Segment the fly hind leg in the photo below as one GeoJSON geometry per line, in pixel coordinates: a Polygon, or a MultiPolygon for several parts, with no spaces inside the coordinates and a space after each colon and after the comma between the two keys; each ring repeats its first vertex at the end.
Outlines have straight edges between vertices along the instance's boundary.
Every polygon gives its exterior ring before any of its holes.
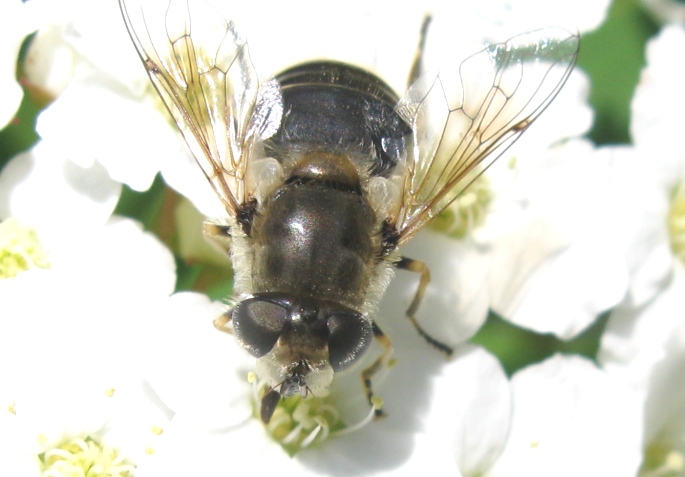
{"type": "Polygon", "coordinates": [[[424,297],[428,285],[430,281],[430,271],[428,267],[424,262],[404,257],[402,257],[396,264],[396,268],[417,273],[420,273],[420,280],[414,297],[410,305],[406,311],[406,315],[419,334],[430,344],[446,355],[451,356],[453,352],[453,348],[434,338],[423,329],[416,318],[416,313],[424,297]]]}
{"type": "Polygon", "coordinates": [[[426,15],[423,20],[420,32],[419,41],[407,82],[407,88],[411,87],[420,76],[424,68],[423,59],[426,39],[428,31],[432,18],[430,15],[426,15]]]}

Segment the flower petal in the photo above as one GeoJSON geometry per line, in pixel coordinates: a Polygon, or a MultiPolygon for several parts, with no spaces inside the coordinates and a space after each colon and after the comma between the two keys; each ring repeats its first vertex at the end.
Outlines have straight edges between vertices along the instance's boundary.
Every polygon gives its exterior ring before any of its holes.
{"type": "Polygon", "coordinates": [[[516,373],[512,379],[513,403],[514,412],[510,437],[504,452],[487,475],[492,476],[524,475],[531,476],[578,476],[635,475],[642,459],[642,399],[583,357],[556,355],[542,363],[530,366],[516,373]]]}

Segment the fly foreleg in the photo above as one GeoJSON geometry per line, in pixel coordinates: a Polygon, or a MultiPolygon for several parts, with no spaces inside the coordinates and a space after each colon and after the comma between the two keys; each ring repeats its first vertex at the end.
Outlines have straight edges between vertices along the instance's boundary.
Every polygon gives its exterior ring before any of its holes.
{"type": "Polygon", "coordinates": [[[388,336],[384,334],[374,321],[372,328],[374,337],[383,349],[382,354],[368,367],[362,371],[362,380],[369,404],[375,408],[375,413],[376,417],[382,417],[384,414],[380,406],[375,402],[371,378],[379,371],[387,367],[392,356],[393,350],[392,342],[388,336]]]}

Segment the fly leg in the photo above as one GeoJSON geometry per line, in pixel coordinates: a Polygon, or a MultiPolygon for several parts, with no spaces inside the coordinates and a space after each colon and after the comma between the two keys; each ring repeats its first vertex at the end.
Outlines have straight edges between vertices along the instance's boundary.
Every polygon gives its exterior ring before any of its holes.
{"type": "Polygon", "coordinates": [[[233,329],[230,322],[231,322],[233,309],[231,308],[215,319],[214,318],[213,324],[216,329],[225,333],[230,334],[234,334],[233,329]]]}
{"type": "Polygon", "coordinates": [[[205,221],[203,225],[203,233],[209,242],[221,252],[226,254],[228,256],[230,255],[231,239],[230,226],[207,221],[205,221]]]}
{"type": "Polygon", "coordinates": [[[375,413],[376,417],[382,417],[384,414],[381,408],[374,403],[374,394],[372,390],[372,385],[371,378],[380,370],[387,367],[392,355],[393,349],[392,342],[388,336],[384,334],[375,322],[372,322],[372,329],[374,337],[383,349],[382,354],[368,367],[362,371],[362,380],[369,404],[375,408],[375,413]]]}
{"type": "MultiPolygon", "coordinates": [[[[207,221],[203,225],[203,233],[210,243],[223,253],[230,256],[231,239],[230,226],[207,221]]],[[[218,317],[213,321],[214,327],[220,331],[233,335],[233,329],[230,323],[233,309],[231,308],[218,317]]]]}
{"type": "Polygon", "coordinates": [[[453,352],[453,348],[434,338],[423,329],[416,318],[416,313],[424,297],[428,285],[430,281],[430,271],[427,265],[423,262],[405,257],[401,257],[401,259],[394,265],[399,269],[420,273],[420,280],[414,297],[410,305],[406,311],[406,315],[419,334],[430,344],[449,357],[453,352]]]}
{"type": "Polygon", "coordinates": [[[418,46],[412,66],[408,78],[407,87],[409,87],[418,79],[422,72],[423,68],[423,57],[425,46],[425,42],[429,26],[432,18],[430,15],[426,15],[424,19],[421,27],[418,46]]]}

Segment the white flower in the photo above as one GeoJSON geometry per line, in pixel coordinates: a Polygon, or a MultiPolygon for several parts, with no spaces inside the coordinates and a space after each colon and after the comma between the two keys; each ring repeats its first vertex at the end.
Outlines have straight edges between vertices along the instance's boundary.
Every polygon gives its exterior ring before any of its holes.
{"type": "Polygon", "coordinates": [[[682,63],[673,52],[685,46],[685,31],[682,27],[672,26],[664,29],[657,38],[650,42],[647,49],[648,67],[644,70],[632,104],[633,112],[631,128],[635,142],[626,176],[626,189],[631,192],[640,187],[640,198],[628,203],[627,221],[638,218],[641,229],[634,237],[628,256],[631,274],[631,292],[624,304],[612,313],[602,340],[599,360],[608,371],[636,389],[645,396],[645,475],[683,471],[685,425],[682,421],[682,389],[673,383],[682,382],[683,349],[683,297],[685,293],[684,243],[683,222],[685,214],[685,150],[679,140],[680,111],[685,104],[685,97],[678,86],[683,79],[682,63]]]}
{"type": "MultiPolygon", "coordinates": [[[[109,217],[119,197],[120,185],[108,178],[99,165],[84,170],[67,159],[62,159],[42,143],[29,152],[21,155],[9,162],[0,175],[0,217],[13,220],[19,229],[28,227],[36,232],[29,249],[44,257],[41,268],[31,268],[0,280],[0,293],[2,297],[3,325],[27,332],[35,330],[33,340],[18,342],[11,340],[12,332],[2,333],[2,339],[7,341],[3,351],[12,350],[26,354],[25,366],[42,367],[42,357],[56,355],[79,362],[84,355],[97,355],[102,352],[101,343],[122,344],[133,333],[141,317],[152,310],[172,293],[175,285],[175,263],[169,251],[153,236],[141,230],[141,226],[130,219],[109,217]],[[74,341],[71,346],[54,340],[53,336],[61,336],[65,331],[74,341]]],[[[115,365],[128,355],[116,353],[111,349],[102,355],[103,362],[115,365]]],[[[89,366],[106,366],[101,362],[92,363],[87,360],[82,363],[89,366]]],[[[23,253],[16,243],[12,249],[17,256],[23,253]]]]}
{"type": "Polygon", "coordinates": [[[684,62],[677,53],[685,46],[685,29],[681,26],[668,26],[647,45],[647,66],[643,71],[632,104],[631,129],[635,144],[634,149],[620,151],[626,165],[622,179],[624,190],[621,201],[623,233],[631,238],[626,254],[631,279],[629,293],[624,301],[611,315],[603,335],[598,360],[613,377],[632,387],[645,398],[644,417],[644,476],[681,473],[685,467],[685,423],[682,419],[683,409],[682,369],[685,362],[684,322],[683,315],[685,292],[685,151],[680,138],[685,95],[679,86],[685,78],[683,71],[684,62]]]}
{"type": "Polygon", "coordinates": [[[171,425],[165,432],[155,460],[141,466],[139,475],[162,475],[170,473],[219,474],[236,471],[245,472],[257,465],[291,461],[287,454],[256,417],[253,385],[248,382],[248,373],[254,368],[254,359],[241,349],[234,337],[218,332],[212,325],[212,320],[225,310],[225,305],[211,302],[200,294],[182,293],[173,296],[166,307],[161,309],[140,331],[153,345],[151,356],[144,364],[151,388],[163,403],[174,415],[171,425]],[[262,455],[264,451],[270,453],[269,461],[262,455]]]}
{"type": "Polygon", "coordinates": [[[683,366],[685,362],[685,322],[682,311],[685,307],[685,270],[678,266],[671,283],[651,301],[639,307],[620,307],[612,313],[602,344],[599,359],[603,366],[610,374],[633,388],[644,396],[644,430],[645,476],[651,470],[663,469],[663,475],[668,475],[667,470],[682,472],[685,468],[685,420],[683,420],[685,395],[683,366]]]}
{"type": "Polygon", "coordinates": [[[683,266],[685,260],[685,147],[680,139],[682,119],[681,113],[685,105],[685,95],[679,85],[685,80],[684,62],[676,53],[685,46],[685,29],[681,26],[671,26],[663,29],[659,35],[647,45],[647,67],[642,71],[641,79],[632,102],[631,132],[635,146],[632,159],[627,168],[626,179],[626,197],[630,194],[635,198],[626,204],[624,222],[629,223],[638,223],[641,229],[633,239],[628,257],[631,274],[631,301],[638,305],[653,295],[669,277],[675,266],[683,266]],[[636,187],[640,189],[640,194],[635,194],[636,187]]]}
{"type": "Polygon", "coordinates": [[[227,309],[224,303],[211,303],[206,296],[195,293],[176,293],[156,313],[140,324],[139,331],[143,340],[148,342],[151,352],[142,364],[148,381],[165,405],[175,413],[200,428],[217,429],[243,422],[252,415],[252,387],[248,382],[248,373],[254,365],[254,359],[240,348],[234,336],[219,332],[211,322],[227,309]]]}
{"type": "Polygon", "coordinates": [[[682,3],[676,0],[641,0],[642,5],[659,21],[665,23],[682,23],[685,19],[685,8],[682,3]]]}
{"type": "Polygon", "coordinates": [[[2,101],[0,105],[0,129],[4,128],[14,116],[19,106],[24,92],[16,80],[16,68],[19,50],[24,39],[35,27],[29,12],[29,8],[20,0],[6,0],[0,7],[0,70],[2,74],[0,78],[0,91],[2,91],[2,101]]]}
{"type": "Polygon", "coordinates": [[[35,10],[42,15],[41,26],[27,52],[26,75],[32,86],[46,91],[55,100],[38,116],[36,128],[39,135],[57,151],[82,167],[89,168],[97,161],[115,181],[125,183],[137,191],[147,190],[165,162],[191,160],[186,155],[182,141],[159,110],[161,105],[152,101],[151,86],[130,42],[116,2],[100,4],[78,0],[64,0],[59,2],[35,1],[35,10]]]}
{"type": "Polygon", "coordinates": [[[44,142],[40,142],[29,152],[18,155],[7,164],[0,175],[0,218],[4,219],[13,217],[36,229],[47,249],[63,246],[68,247],[76,242],[82,232],[100,227],[107,222],[115,207],[120,195],[121,185],[111,180],[101,166],[97,165],[88,168],[80,167],[69,160],[68,155],[61,155],[44,142]]]}
{"type": "Polygon", "coordinates": [[[168,416],[164,415],[144,393],[142,387],[135,382],[111,381],[108,386],[102,388],[100,380],[94,382],[77,375],[66,376],[63,372],[41,376],[28,374],[24,378],[24,384],[6,381],[4,373],[0,373],[3,386],[0,396],[3,405],[0,417],[0,441],[3,445],[3,469],[9,475],[29,476],[34,475],[108,475],[124,477],[132,477],[136,466],[154,457],[157,444],[168,422],[168,416]]]}
{"type": "MultiPolygon", "coordinates": [[[[45,248],[49,263],[46,268],[32,268],[0,281],[4,333],[0,339],[3,343],[3,351],[25,357],[16,371],[21,375],[30,370],[38,374],[45,368],[45,359],[60,357],[54,365],[60,368],[70,362],[79,364],[74,371],[86,376],[110,370],[116,373],[125,373],[137,368],[141,350],[136,348],[123,352],[141,324],[150,314],[155,314],[173,290],[175,276],[173,259],[157,240],[141,230],[139,224],[127,219],[114,219],[98,228],[87,232],[77,229],[63,231],[66,243],[45,248]],[[31,334],[31,340],[17,341],[12,338],[17,333],[31,334]]],[[[26,227],[26,223],[19,217],[15,220],[26,227]]]]}
{"type": "Polygon", "coordinates": [[[168,250],[132,220],[110,216],[119,196],[121,185],[111,180],[97,163],[87,170],[56,154],[42,142],[31,151],[10,160],[0,175],[0,215],[4,220],[0,228],[1,263],[14,263],[0,279],[0,363],[0,400],[2,404],[0,439],[18,469],[16,475],[40,474],[45,468],[66,475],[70,466],[85,467],[79,460],[92,458],[129,476],[129,464],[136,465],[154,451],[155,442],[171,414],[148,396],[142,384],[141,364],[150,351],[150,342],[140,338],[141,324],[164,307],[175,284],[175,264],[168,250]]]}
{"type": "Polygon", "coordinates": [[[516,373],[511,380],[513,418],[507,443],[503,453],[486,475],[491,476],[525,475],[536,476],[607,476],[634,476],[641,461],[642,416],[641,409],[643,402],[640,396],[584,358],[556,355],[542,363],[530,366],[516,373]]]}
{"type": "MultiPolygon", "coordinates": [[[[195,296],[179,295],[144,307],[147,317],[140,336],[155,351],[141,362],[153,392],[174,416],[155,460],[140,467],[140,472],[220,473],[220,469],[248,471],[256,466],[276,472],[293,469],[300,473],[352,473],[367,470],[396,475],[439,462],[452,474],[474,475],[490,468],[504,447],[519,445],[505,439],[510,429],[511,404],[502,370],[487,353],[467,347],[458,351],[454,362],[442,367],[442,357],[426,345],[402,316],[416,288],[417,277],[401,272],[382,305],[379,323],[396,345],[397,365],[374,381],[376,393],[384,399],[388,417],[347,435],[334,435],[320,443],[315,437],[331,430],[317,424],[304,428],[302,440],[313,436],[313,444],[290,459],[279,444],[289,444],[283,436],[273,438],[253,414],[254,392],[245,375],[254,366],[231,338],[216,332],[208,323],[221,309],[195,296]],[[446,425],[453,424],[452,434],[427,432],[429,420],[440,419],[440,413],[432,414],[430,394],[436,388],[444,398],[455,396],[446,425]],[[487,439],[480,441],[473,428],[486,421],[487,439]],[[490,380],[477,375],[478,369],[485,369],[490,380]]],[[[587,83],[582,74],[575,73],[555,103],[489,176],[492,199],[482,227],[460,241],[429,231],[402,251],[408,256],[429,262],[434,283],[418,316],[429,331],[451,343],[462,343],[476,333],[491,306],[520,324],[570,338],[586,327],[599,313],[616,303],[625,291],[625,270],[608,242],[596,246],[591,232],[603,213],[595,206],[604,193],[604,183],[584,172],[596,156],[590,145],[580,140],[559,144],[564,139],[581,135],[588,129],[592,114],[585,104],[587,83]],[[576,281],[596,279],[584,293],[567,293],[576,281]],[[563,310],[548,320],[544,309],[563,310]],[[594,263],[605,251],[610,259],[594,263]]],[[[200,191],[211,193],[168,120],[139,81],[145,79],[141,66],[137,75],[122,57],[138,60],[120,28],[121,50],[104,49],[106,56],[94,55],[88,39],[104,45],[109,38],[87,25],[106,25],[105,33],[120,19],[109,7],[84,10],[84,16],[63,31],[71,49],[84,57],[52,106],[41,115],[38,129],[46,142],[72,154],[73,161],[85,168],[105,167],[112,178],[143,190],[161,168],[167,181],[189,196],[206,213],[212,215],[200,191]],[[108,66],[110,59],[120,70],[108,66]]],[[[349,426],[362,420],[369,411],[357,371],[336,378],[330,400],[349,426]]],[[[398,78],[396,71],[408,69],[417,39],[406,31],[418,31],[419,15],[415,27],[402,29],[402,63],[379,60],[377,66],[384,76],[398,78]]],[[[255,64],[259,58],[259,34],[253,43],[255,64]]],[[[460,16],[449,28],[472,23],[460,16]]],[[[343,20],[336,24],[348,35],[352,29],[343,20]]],[[[600,20],[600,14],[582,19],[592,25],[600,20]]],[[[608,161],[600,157],[602,175],[609,170],[608,161]]],[[[390,83],[401,89],[404,75],[390,83]]],[[[288,30],[299,30],[275,15],[288,30]]],[[[139,286],[156,279],[143,275],[139,286]]],[[[136,320],[138,311],[131,311],[126,320],[136,320]]],[[[380,45],[377,57],[384,58],[385,45],[380,45]]],[[[291,430],[312,416],[306,415],[291,430]]]]}
{"type": "MultiPolygon", "coordinates": [[[[274,428],[262,425],[252,408],[255,403],[245,376],[252,362],[230,336],[223,336],[206,325],[219,308],[196,295],[176,295],[169,309],[158,318],[169,330],[153,354],[159,359],[158,374],[151,381],[152,390],[175,415],[157,447],[157,458],[139,467],[139,476],[166,475],[170,472],[252,472],[257,465],[260,472],[305,475],[415,475],[418,469],[436,467],[452,475],[516,475],[527,472],[535,475],[587,475],[632,475],[639,464],[642,433],[641,400],[632,391],[584,358],[558,356],[517,373],[510,384],[497,360],[479,347],[463,346],[450,363],[424,343],[407,322],[390,323],[396,348],[396,364],[373,381],[376,393],[384,399],[387,416],[350,432],[332,433],[325,439],[316,439],[289,458],[284,434],[272,434],[274,428]]],[[[349,423],[368,411],[357,368],[335,378],[330,401],[349,423]]],[[[150,333],[160,326],[150,322],[150,333]]]]}
{"type": "Polygon", "coordinates": [[[208,215],[218,215],[218,201],[204,179],[156,96],[128,36],[115,1],[101,5],[79,0],[67,1],[57,2],[36,1],[35,10],[42,15],[41,27],[27,54],[27,79],[33,86],[44,90],[56,99],[38,116],[36,128],[39,134],[52,148],[84,168],[89,168],[96,162],[105,167],[110,177],[139,191],[147,190],[158,172],[163,171],[167,180],[183,193],[194,197],[198,206],[208,215]]]}
{"type": "Polygon", "coordinates": [[[466,46],[471,48],[471,44],[486,41],[490,43],[503,41],[515,35],[547,27],[560,27],[572,32],[585,33],[594,30],[603,22],[611,3],[609,0],[595,1],[588,0],[571,5],[561,0],[546,1],[534,0],[513,0],[509,1],[491,0],[477,2],[457,3],[440,0],[434,0],[428,5],[435,12],[433,21],[445,24],[449,29],[444,30],[439,40],[443,48],[460,51],[466,46]]]}
{"type": "MultiPolygon", "coordinates": [[[[593,113],[587,105],[588,79],[579,71],[575,71],[550,107],[510,150],[455,202],[455,216],[462,213],[469,219],[455,224],[458,240],[436,240],[434,234],[421,233],[402,249],[403,255],[427,262],[433,276],[420,317],[427,330],[453,344],[468,340],[484,321],[489,307],[517,325],[543,333],[553,333],[563,339],[570,339],[587,328],[599,315],[619,302],[625,293],[627,278],[623,257],[615,242],[617,238],[606,226],[606,199],[610,192],[613,161],[607,154],[595,151],[590,143],[577,138],[589,130],[593,113]]],[[[454,29],[455,13],[434,16],[435,27],[428,39],[429,63],[440,64],[439,56],[460,56],[452,50],[473,41],[487,39],[498,41],[536,27],[559,25],[575,30],[571,24],[579,15],[551,16],[538,15],[538,2],[513,2],[510,14],[491,3],[472,11],[465,7],[459,16],[462,28],[454,29]]],[[[600,23],[607,5],[602,3],[582,11],[582,26],[590,29],[600,23]]],[[[399,293],[406,298],[411,297],[416,287],[416,277],[399,293]]]]}
{"type": "MultiPolygon", "coordinates": [[[[543,333],[553,333],[563,339],[570,339],[587,328],[600,314],[618,303],[625,294],[627,275],[621,248],[615,244],[621,237],[612,232],[606,222],[608,207],[605,203],[611,191],[612,157],[580,139],[554,145],[553,140],[562,140],[556,125],[562,125],[563,133],[579,134],[570,124],[590,125],[584,101],[584,81],[576,77],[560,95],[558,108],[556,102],[511,150],[485,174],[490,200],[484,207],[483,222],[460,240],[441,238],[430,232],[422,232],[401,250],[403,255],[426,262],[432,271],[432,284],[427,293],[424,308],[418,314],[428,331],[454,344],[468,340],[483,323],[489,307],[518,325],[543,333]],[[579,122],[560,120],[564,113],[572,117],[575,110],[579,122]],[[516,157],[516,167],[513,171],[508,168],[507,157],[516,157]],[[432,317],[425,312],[432,309],[432,317]]],[[[408,302],[416,287],[416,277],[402,278],[407,273],[399,272],[397,279],[406,285],[398,293],[408,302]]],[[[479,193],[477,184],[461,197],[472,198],[479,193]]]]}
{"type": "Polygon", "coordinates": [[[482,349],[465,348],[457,359],[444,367],[432,386],[427,418],[423,432],[439,437],[464,476],[507,476],[514,475],[549,476],[574,476],[633,475],[641,459],[640,444],[642,433],[640,397],[621,382],[612,378],[585,358],[557,355],[543,362],[517,371],[509,382],[497,360],[482,349]]]}
{"type": "Polygon", "coordinates": [[[425,415],[422,433],[433,436],[440,440],[450,458],[464,476],[472,476],[481,475],[493,465],[504,449],[511,430],[513,408],[512,401],[512,393],[509,382],[500,363],[491,355],[483,349],[468,345],[461,348],[455,359],[443,367],[428,388],[429,394],[426,405],[414,409],[414,414],[425,415]]]}
{"type": "Polygon", "coordinates": [[[152,292],[159,296],[168,296],[173,290],[175,282],[175,264],[168,250],[149,234],[143,232],[139,225],[128,219],[110,217],[119,197],[121,185],[111,180],[100,165],[95,164],[88,168],[82,168],[57,153],[42,141],[30,151],[16,157],[5,166],[0,177],[0,217],[16,219],[21,225],[34,229],[49,257],[51,274],[75,280],[87,288],[78,291],[84,294],[86,300],[94,300],[88,290],[100,297],[110,287],[142,294],[152,292]]]}
{"type": "Polygon", "coordinates": [[[685,229],[683,225],[685,214],[685,149],[679,139],[682,110],[685,106],[685,97],[679,86],[684,79],[683,63],[674,52],[685,46],[685,31],[682,27],[672,26],[664,29],[658,37],[650,42],[647,49],[648,66],[644,69],[632,102],[631,132],[635,146],[607,148],[602,152],[612,155],[616,168],[610,200],[608,221],[615,237],[621,237],[616,243],[624,257],[629,279],[627,295],[623,306],[640,306],[655,296],[668,284],[675,269],[685,263],[685,229]]]}
{"type": "Polygon", "coordinates": [[[513,222],[514,226],[499,237],[493,246],[490,287],[492,295],[491,307],[504,317],[519,325],[541,333],[552,333],[562,339],[571,339],[587,328],[598,315],[614,306],[623,298],[627,285],[627,275],[621,247],[622,238],[612,230],[607,220],[611,210],[607,202],[612,192],[613,157],[602,150],[595,150],[585,141],[573,141],[560,148],[551,148],[550,155],[529,178],[517,180],[517,186],[526,191],[528,206],[524,213],[503,218],[513,222]]]}
{"type": "MultiPolygon", "coordinates": [[[[420,433],[438,379],[448,388],[477,389],[482,400],[472,399],[473,393],[446,395],[455,403],[453,411],[467,413],[475,407],[491,413],[493,421],[502,417],[486,404],[499,400],[497,391],[506,390],[506,378],[495,360],[484,352],[463,352],[464,358],[455,362],[459,375],[453,373],[435,378],[445,359],[415,336],[415,332],[408,323],[393,336],[397,345],[396,365],[373,380],[376,393],[384,399],[387,416],[354,429],[356,424],[373,415],[366,401],[360,377],[360,368],[375,359],[377,350],[372,349],[362,365],[335,377],[330,396],[322,399],[313,398],[299,403],[297,409],[289,415],[279,408],[269,425],[262,424],[254,410],[258,399],[247,377],[255,362],[239,346],[233,337],[219,333],[208,324],[223,307],[195,294],[177,294],[172,297],[167,308],[141,332],[157,338],[149,375],[151,388],[174,416],[157,447],[157,458],[138,468],[140,476],[195,472],[199,473],[252,472],[256,465],[263,474],[281,473],[303,475],[339,474],[348,475],[372,472],[378,475],[414,475],[418,469],[437,464],[451,475],[458,475],[457,462],[447,449],[440,433],[420,433]],[[307,411],[309,406],[332,406],[327,412],[307,411]],[[495,371],[491,379],[483,379],[482,370],[495,371]],[[156,334],[162,326],[166,330],[163,336],[156,334]],[[303,427],[300,433],[296,430],[298,423],[303,427]]],[[[502,440],[506,433],[505,425],[499,427],[502,440]]],[[[477,424],[467,419],[469,425],[477,424]]]]}
{"type": "Polygon", "coordinates": [[[68,87],[70,82],[98,72],[107,77],[114,77],[118,80],[115,86],[128,88],[140,93],[147,85],[147,77],[136,68],[139,60],[120,53],[123,47],[127,48],[129,40],[121,18],[116,2],[97,4],[81,0],[32,0],[30,4],[39,28],[27,49],[24,70],[28,80],[33,86],[41,89],[52,98],[57,97],[68,87]]]}
{"type": "MultiPolygon", "coordinates": [[[[436,286],[441,275],[453,282],[449,291],[443,292],[444,307],[453,310],[444,326],[453,345],[468,339],[484,320],[489,307],[522,326],[571,338],[588,326],[598,314],[614,305],[623,294],[625,279],[606,243],[596,244],[590,230],[602,217],[595,204],[602,199],[603,184],[592,179],[608,167],[604,160],[591,161],[593,149],[581,141],[559,146],[559,141],[582,134],[590,127],[591,113],[586,104],[587,80],[576,71],[552,106],[513,149],[487,175],[484,200],[476,199],[473,213],[483,215],[483,224],[458,245],[454,240],[448,247],[454,260],[438,260],[451,266],[443,271],[432,265],[436,286]],[[588,283],[588,294],[566,293],[568,285],[553,286],[561,278],[568,284],[588,283]],[[551,306],[569,311],[555,320],[538,319],[551,306]],[[455,312],[469,312],[463,327],[453,327],[455,312]],[[487,288],[465,297],[478,283],[487,284],[487,288]],[[511,157],[517,159],[514,171],[508,168],[511,157]],[[587,263],[603,265],[591,273],[587,263]],[[597,255],[612,258],[598,262],[597,255]]],[[[90,166],[94,160],[105,166],[112,177],[138,190],[148,188],[156,171],[161,170],[167,183],[189,197],[204,214],[214,218],[225,213],[160,106],[151,99],[151,88],[140,88],[145,76],[121,28],[111,24],[119,16],[106,9],[82,8],[75,2],[63,20],[62,42],[52,39],[47,47],[68,43],[73,51],[80,53],[88,67],[77,68],[67,87],[37,121],[40,136],[66,151],[81,166],[90,166]],[[93,54],[101,44],[107,58],[93,54]],[[102,114],[92,121],[94,104],[102,114]],[[87,28],[92,24],[107,25],[100,29],[87,28]],[[122,41],[119,50],[110,43],[122,41]],[[108,60],[119,68],[107,67],[108,60]]],[[[297,32],[316,33],[309,28],[296,28],[291,21],[281,21],[292,9],[276,14],[286,6],[272,5],[272,16],[254,15],[248,4],[223,12],[233,17],[249,40],[253,62],[263,76],[272,74],[288,63],[324,54],[373,68],[401,91],[418,41],[421,12],[412,10],[390,15],[382,2],[365,4],[354,22],[340,21],[326,28],[325,41],[303,42],[297,32]],[[371,31],[373,38],[350,34],[350,30],[371,31]],[[366,28],[381,16],[380,29],[366,28]],[[357,42],[374,45],[368,49],[357,42]]],[[[479,50],[484,39],[496,40],[538,27],[562,24],[573,31],[572,17],[536,15],[536,25],[530,14],[540,5],[516,2],[517,22],[493,4],[475,10],[465,6],[453,12],[446,3],[437,2],[433,8],[435,28],[430,30],[426,61],[430,64],[458,61],[452,45],[470,45],[460,49],[464,54],[479,50]],[[453,28],[456,21],[464,28],[453,28]]],[[[582,28],[592,28],[602,19],[606,4],[600,1],[582,15],[582,28]]],[[[418,238],[402,252],[418,260],[431,259],[420,252],[425,248],[434,249],[418,238]]],[[[315,16],[321,6],[306,4],[304,10],[315,16]]],[[[470,201],[473,194],[467,193],[463,200],[470,201]]]]}

